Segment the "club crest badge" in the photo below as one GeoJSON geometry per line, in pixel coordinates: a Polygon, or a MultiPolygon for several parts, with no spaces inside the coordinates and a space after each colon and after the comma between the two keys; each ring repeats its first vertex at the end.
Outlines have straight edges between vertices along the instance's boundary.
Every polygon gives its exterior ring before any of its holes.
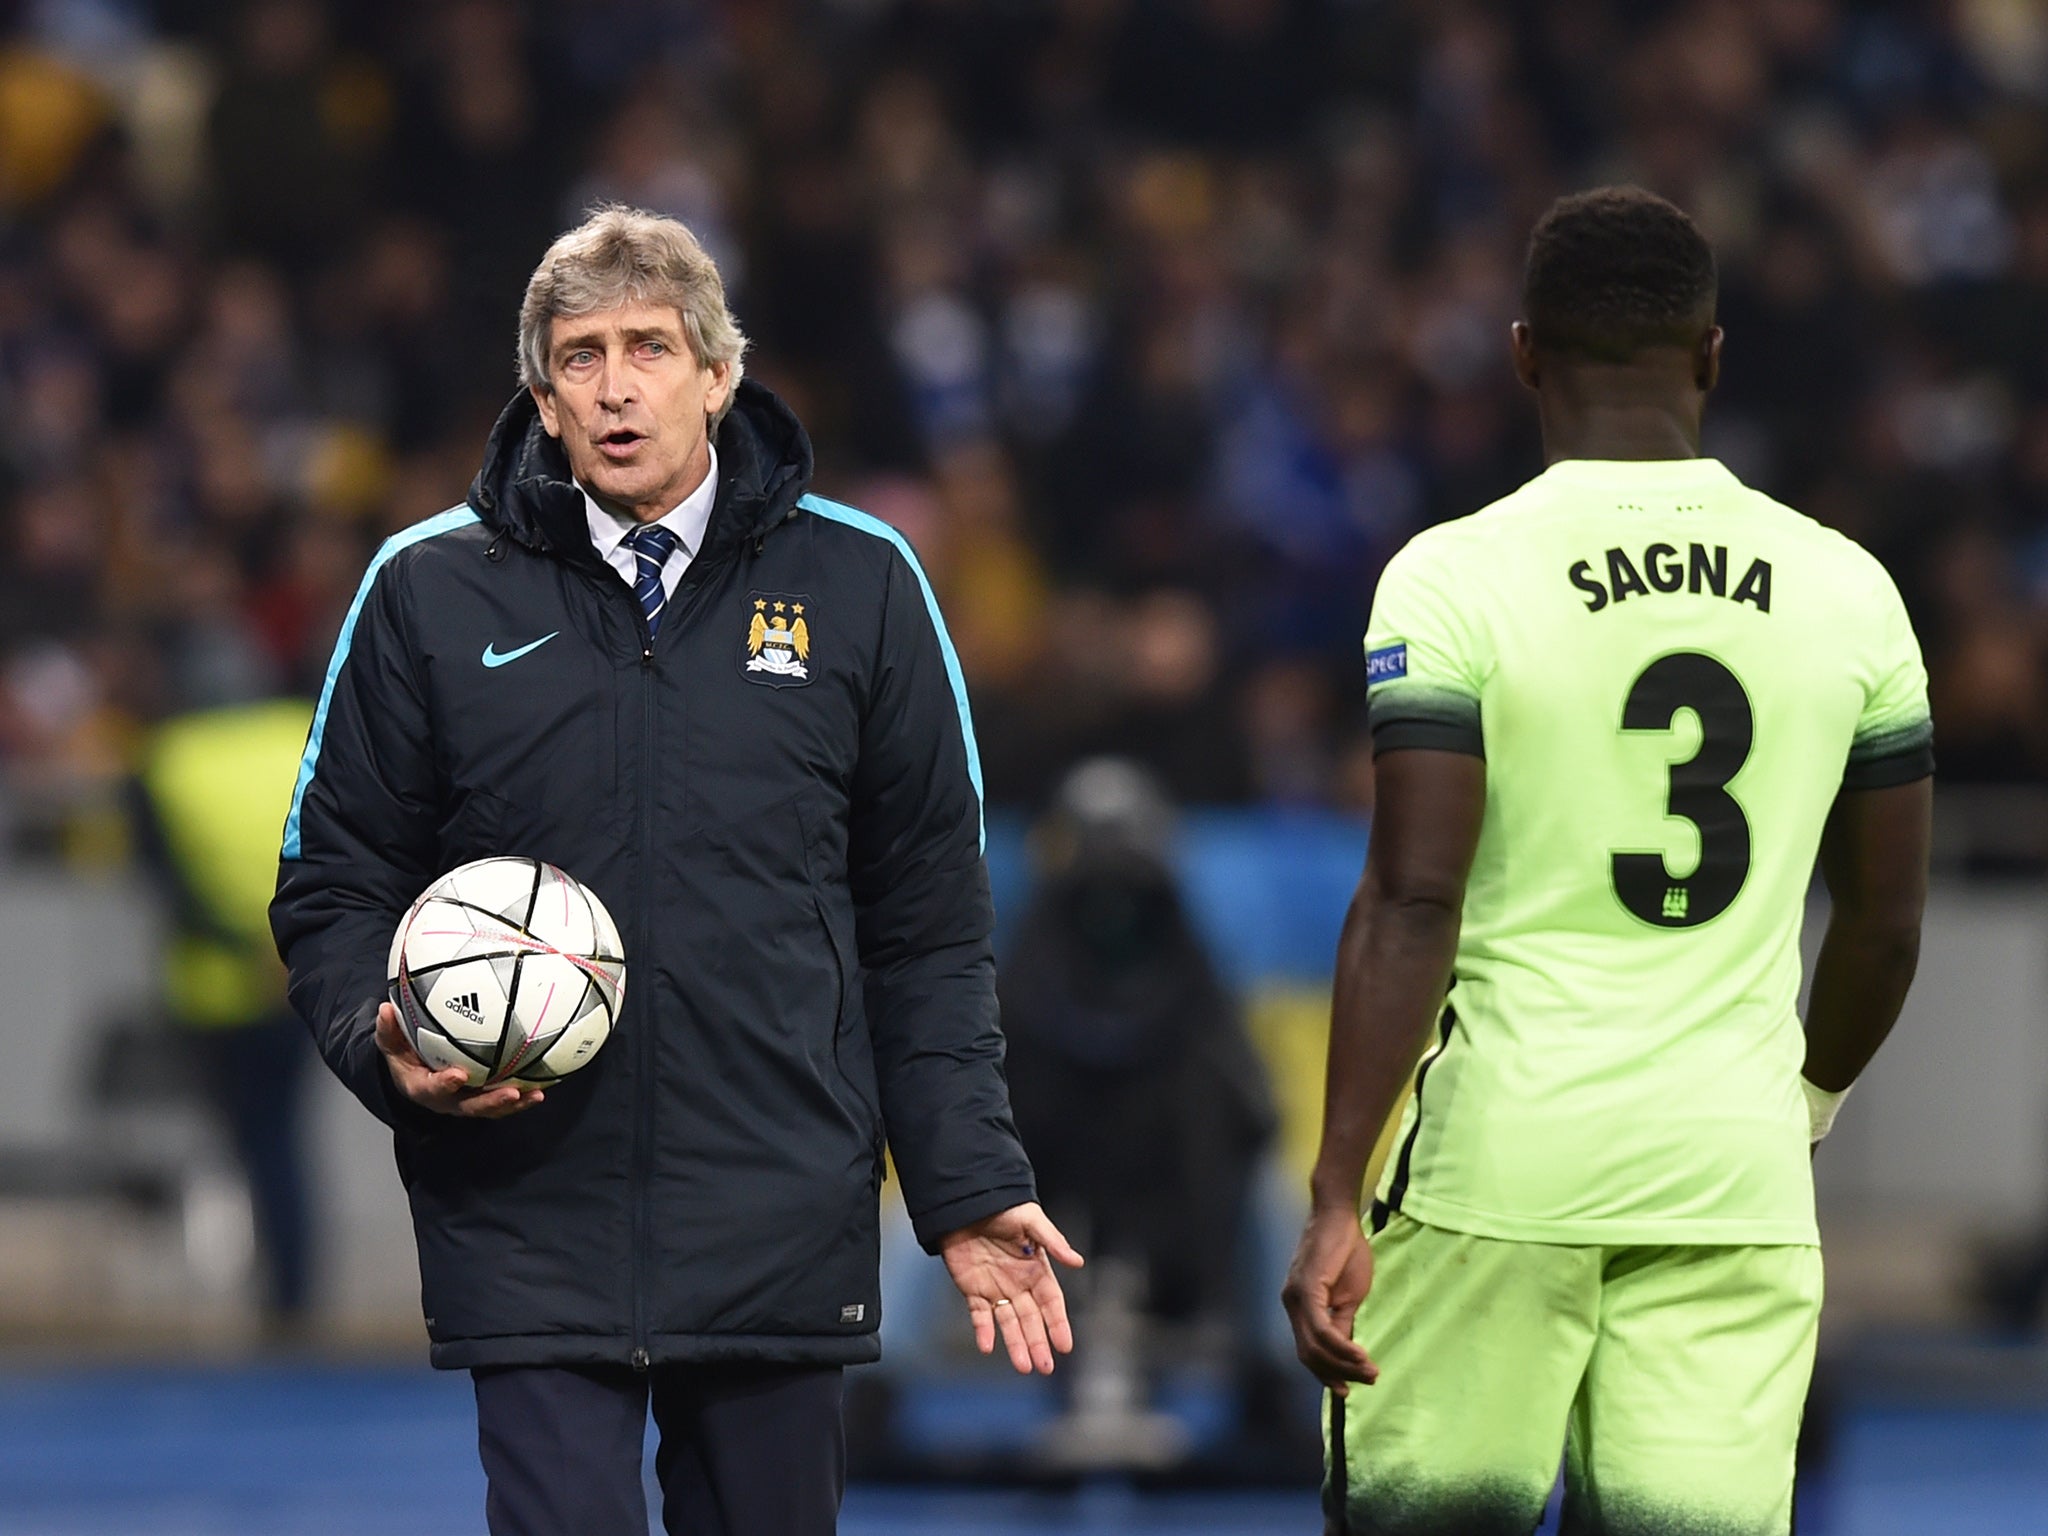
{"type": "Polygon", "coordinates": [[[811,637],[808,599],[802,596],[755,592],[749,596],[750,613],[741,666],[749,680],[776,687],[805,686],[810,680],[811,637]]]}

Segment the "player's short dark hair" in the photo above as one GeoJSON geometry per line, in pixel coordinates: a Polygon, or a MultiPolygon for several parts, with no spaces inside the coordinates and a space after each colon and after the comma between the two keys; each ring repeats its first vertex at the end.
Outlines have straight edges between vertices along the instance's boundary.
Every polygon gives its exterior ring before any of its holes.
{"type": "Polygon", "coordinates": [[[1712,249],[1691,218],[1672,203],[1636,186],[1604,187],[1559,198],[1539,220],[1530,238],[1523,280],[1524,313],[1540,348],[1606,362],[1626,362],[1649,347],[1695,344],[1713,323],[1718,276],[1712,249]]]}

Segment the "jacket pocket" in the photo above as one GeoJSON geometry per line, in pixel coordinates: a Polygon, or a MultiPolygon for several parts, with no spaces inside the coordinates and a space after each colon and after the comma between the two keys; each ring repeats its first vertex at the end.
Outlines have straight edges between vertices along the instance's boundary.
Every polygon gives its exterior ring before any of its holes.
{"type": "Polygon", "coordinates": [[[838,981],[833,1048],[838,1075],[868,1125],[877,1161],[877,1183],[885,1137],[876,1068],[865,1016],[864,999],[850,904],[844,879],[832,879],[822,854],[814,810],[800,800],[797,807],[804,848],[804,861],[812,908],[834,960],[838,981]]]}

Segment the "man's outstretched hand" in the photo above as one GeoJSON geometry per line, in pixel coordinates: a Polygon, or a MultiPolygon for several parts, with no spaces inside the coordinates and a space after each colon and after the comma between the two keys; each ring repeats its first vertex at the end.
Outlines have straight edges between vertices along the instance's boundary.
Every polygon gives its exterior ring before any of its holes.
{"type": "Polygon", "coordinates": [[[1372,1284],[1372,1252],[1356,1211],[1334,1207],[1311,1214],[1281,1295],[1293,1329],[1298,1357],[1336,1396],[1345,1396],[1352,1381],[1373,1384],[1379,1370],[1352,1337],[1355,1317],[1372,1284]]]}
{"type": "Polygon", "coordinates": [[[1077,1269],[1085,1262],[1034,1202],[1018,1205],[943,1236],[939,1249],[953,1282],[966,1299],[978,1348],[985,1354],[992,1352],[999,1332],[1014,1367],[1020,1373],[1052,1373],[1055,1353],[1070,1353],[1073,1342],[1063,1292],[1051,1263],[1077,1269]]]}
{"type": "Polygon", "coordinates": [[[508,1082],[472,1090],[464,1070],[458,1067],[434,1069],[427,1066],[404,1033],[395,1007],[387,1001],[379,1007],[375,1027],[375,1041],[396,1086],[411,1102],[438,1113],[473,1118],[501,1118],[543,1101],[543,1090],[508,1082]]]}

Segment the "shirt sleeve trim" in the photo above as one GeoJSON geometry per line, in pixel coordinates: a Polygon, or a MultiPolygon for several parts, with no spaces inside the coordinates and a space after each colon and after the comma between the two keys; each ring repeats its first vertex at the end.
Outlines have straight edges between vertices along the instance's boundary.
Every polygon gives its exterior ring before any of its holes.
{"type": "Polygon", "coordinates": [[[1435,720],[1408,718],[1374,719],[1371,725],[1371,737],[1375,756],[1393,751],[1413,749],[1451,751],[1485,760],[1484,736],[1478,726],[1435,720]]]}
{"type": "Polygon", "coordinates": [[[1868,790],[1895,787],[1930,777],[1935,771],[1935,759],[1931,745],[1923,744],[1898,753],[1851,760],[1844,770],[1841,787],[1846,790],[1868,790]]]}

